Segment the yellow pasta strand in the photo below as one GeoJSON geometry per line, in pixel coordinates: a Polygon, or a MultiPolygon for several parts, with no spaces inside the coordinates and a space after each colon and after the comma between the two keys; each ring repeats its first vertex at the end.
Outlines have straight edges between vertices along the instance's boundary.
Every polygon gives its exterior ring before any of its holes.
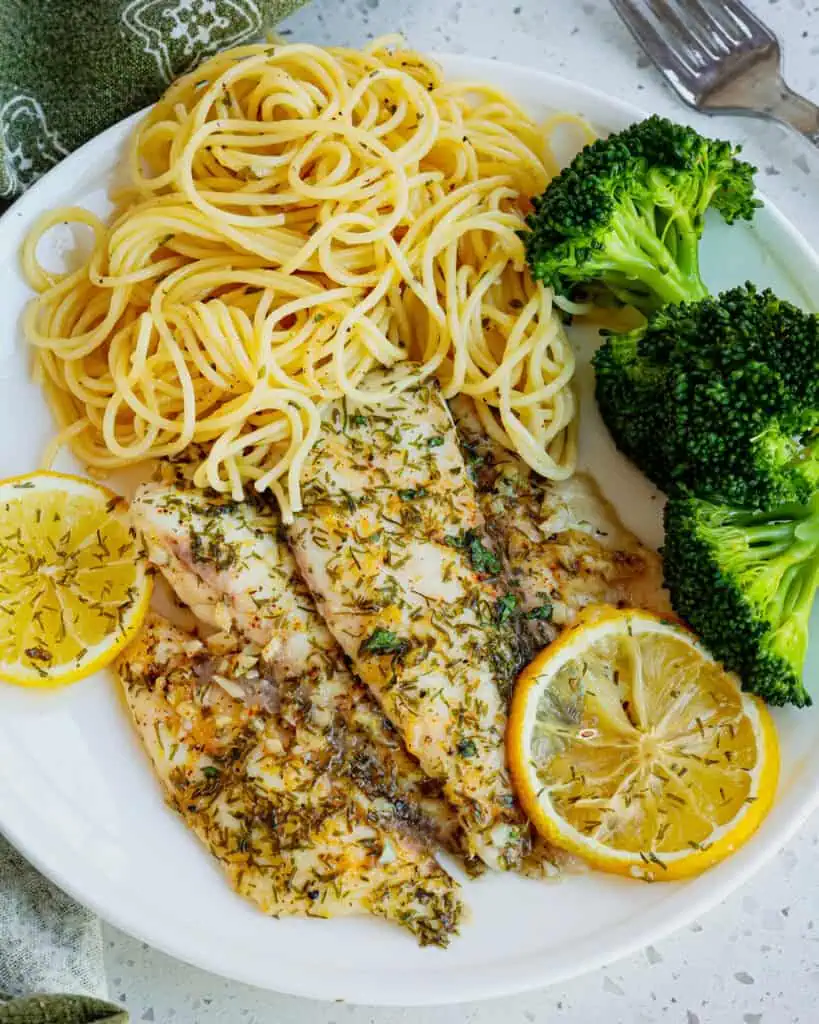
{"type": "Polygon", "coordinates": [[[306,45],[248,46],[219,54],[173,84],[134,132],[128,152],[128,184],[115,196],[116,210],[108,225],[80,208],[57,210],[39,220],[21,254],[30,285],[39,293],[26,312],[24,328],[60,430],[48,456],[65,443],[91,470],[101,472],[190,449],[202,454],[196,482],[241,498],[245,485],[272,492],[287,517],[300,507],[301,466],[320,429],[321,404],[342,394],[374,407],[387,397],[363,383],[369,369],[407,359],[419,364],[412,378],[437,374],[447,395],[472,394],[487,430],[547,478],[565,478],[574,470],[576,454],[574,360],[549,291],[528,275],[520,236],[531,195],[541,192],[557,168],[549,133],[568,123],[589,131],[577,118],[559,114],[544,131],[500,91],[481,83],[445,82],[437,65],[391,38],[359,51],[306,45]],[[96,242],[83,266],[65,275],[50,275],[36,260],[37,243],[53,225],[69,220],[90,226],[96,242]]]}

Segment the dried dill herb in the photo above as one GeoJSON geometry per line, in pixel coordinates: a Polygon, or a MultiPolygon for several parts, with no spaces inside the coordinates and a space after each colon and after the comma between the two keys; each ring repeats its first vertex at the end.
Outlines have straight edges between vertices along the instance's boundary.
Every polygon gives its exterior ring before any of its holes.
{"type": "Polygon", "coordinates": [[[47,649],[39,646],[26,648],[24,652],[28,658],[35,661],[50,662],[54,659],[52,655],[47,649]]]}

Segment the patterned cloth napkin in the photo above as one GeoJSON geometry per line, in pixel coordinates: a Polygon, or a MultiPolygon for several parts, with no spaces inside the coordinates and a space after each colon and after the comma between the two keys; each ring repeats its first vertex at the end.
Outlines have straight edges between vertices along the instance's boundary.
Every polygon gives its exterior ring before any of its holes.
{"type": "MultiPolygon", "coordinates": [[[[69,152],[105,128],[156,99],[170,81],[213,52],[258,38],[306,0],[0,0],[0,210],[69,152]]],[[[43,879],[0,837],[0,1024],[126,1024],[127,1013],[108,1003],[99,921],[43,879]]]]}
{"type": "Polygon", "coordinates": [[[0,0],[0,202],[15,198],[66,154],[114,123],[155,100],[173,78],[195,66],[213,52],[258,38],[306,0],[0,0]]]}

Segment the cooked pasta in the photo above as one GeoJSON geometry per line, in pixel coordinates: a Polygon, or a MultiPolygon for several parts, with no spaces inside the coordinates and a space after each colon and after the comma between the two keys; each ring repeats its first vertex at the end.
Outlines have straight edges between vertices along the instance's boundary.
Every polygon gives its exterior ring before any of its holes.
{"type": "Polygon", "coordinates": [[[411,359],[419,376],[437,375],[447,396],[471,394],[487,431],[547,478],[565,478],[575,467],[574,359],[549,291],[527,273],[520,236],[530,195],[540,192],[557,169],[549,144],[550,130],[534,123],[513,101],[488,84],[446,81],[435,64],[390,38],[361,51],[297,45],[252,45],[219,54],[172,85],[133,133],[128,154],[127,186],[113,197],[116,207],[109,224],[80,208],[59,209],[40,219],[24,246],[23,263],[37,295],[27,310],[24,327],[61,430],[51,451],[66,443],[89,468],[99,473],[195,447],[202,455],[195,482],[241,498],[245,485],[273,492],[286,516],[299,507],[302,464],[320,429],[321,404],[342,394],[364,407],[376,407],[386,397],[363,381],[370,368],[411,359]],[[85,223],[94,233],[93,251],[80,268],[61,275],[50,274],[36,260],[37,241],[52,225],[64,221],[85,223]]]}

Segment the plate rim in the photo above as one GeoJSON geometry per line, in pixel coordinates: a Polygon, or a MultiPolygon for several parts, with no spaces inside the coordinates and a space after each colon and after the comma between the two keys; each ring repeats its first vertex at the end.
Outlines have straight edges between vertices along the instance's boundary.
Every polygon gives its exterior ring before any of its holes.
{"type": "MultiPolygon", "coordinates": [[[[422,987],[417,980],[418,971],[409,972],[397,985],[393,975],[384,987],[375,972],[332,969],[328,978],[319,971],[306,970],[262,981],[252,967],[244,971],[240,964],[220,965],[218,948],[187,950],[183,939],[143,921],[136,922],[128,912],[111,906],[88,885],[76,884],[61,868],[58,854],[51,858],[28,846],[22,829],[14,827],[13,797],[0,791],[0,820],[5,836],[33,866],[79,903],[119,930],[181,961],[214,974],[277,993],[369,1006],[432,1006],[498,998],[558,984],[600,968],[660,940],[711,909],[748,880],[789,841],[819,805],[819,777],[813,784],[797,782],[798,796],[786,820],[732,857],[732,870],[701,876],[695,898],[675,901],[679,907],[670,914],[663,900],[643,915],[644,927],[630,938],[623,923],[609,930],[612,937],[602,948],[578,955],[574,963],[551,967],[545,958],[532,953],[517,961],[456,967],[449,971],[426,972],[422,987]]],[[[433,52],[429,56],[443,65],[448,75],[467,79],[479,76],[492,83],[494,77],[538,82],[548,96],[548,90],[567,91],[578,99],[617,110],[622,117],[635,120],[649,116],[640,107],[577,80],[530,66],[460,54],[433,52]]],[[[86,164],[98,151],[107,153],[150,108],[145,108],[116,123],[81,146],[43,176],[2,214],[0,226],[20,216],[31,221],[44,211],[38,199],[58,178],[69,177],[74,167],[86,164]]],[[[760,191],[769,216],[819,277],[819,257],[801,233],[760,191]]],[[[683,107],[678,120],[688,120],[683,107]]]]}

